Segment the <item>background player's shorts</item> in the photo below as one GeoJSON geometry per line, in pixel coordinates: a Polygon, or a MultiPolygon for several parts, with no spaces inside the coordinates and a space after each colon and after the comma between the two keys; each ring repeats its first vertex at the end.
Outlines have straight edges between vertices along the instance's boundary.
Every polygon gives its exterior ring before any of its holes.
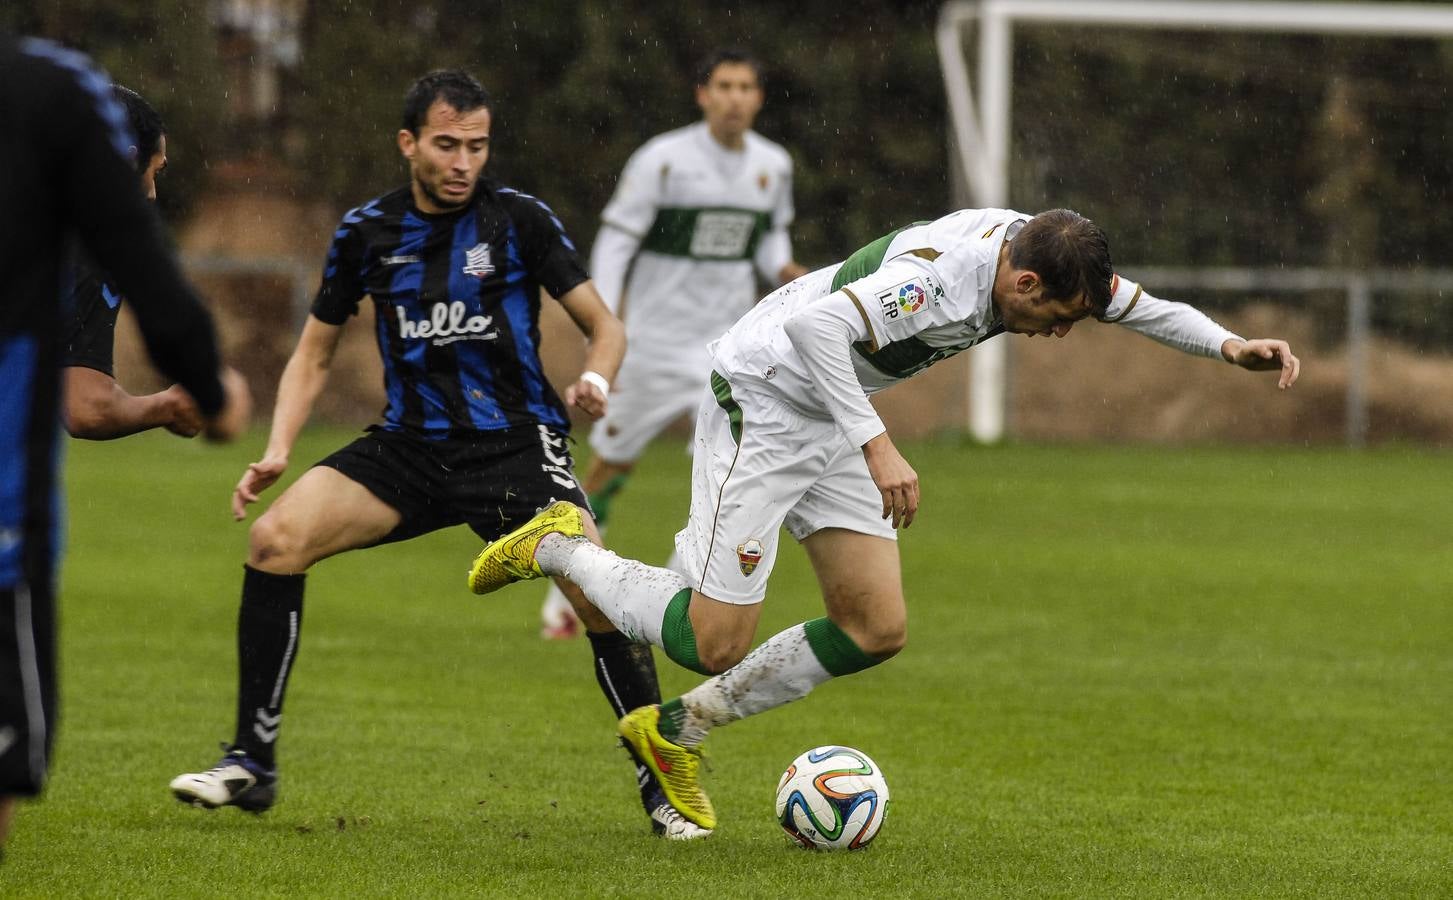
{"type": "Polygon", "coordinates": [[[613,384],[606,414],[594,424],[589,439],[592,452],[603,460],[615,463],[630,463],[638,459],[648,444],[681,416],[695,416],[703,388],[710,373],[710,360],[703,349],[686,360],[680,356],[653,356],[649,347],[628,354],[613,384]]]}
{"type": "Polygon", "coordinates": [[[690,519],[675,541],[688,582],[711,599],[738,604],[758,603],[765,597],[767,580],[776,558],[781,526],[799,542],[822,528],[837,527],[896,541],[891,522],[881,517],[882,497],[870,476],[860,448],[851,446],[833,421],[808,417],[769,392],[731,385],[714,374],[697,419],[690,519]]]}
{"type": "Polygon", "coordinates": [[[44,785],[53,738],[56,705],[55,670],[55,628],[53,587],[43,580],[32,584],[23,583],[0,589],[0,795],[35,796],[44,785]]]}
{"type": "Polygon", "coordinates": [[[589,511],[588,502],[575,477],[566,435],[539,424],[497,431],[480,431],[468,438],[427,439],[408,433],[374,429],[316,464],[333,468],[358,483],[401,514],[401,523],[378,543],[395,542],[454,525],[466,524],[485,541],[492,541],[530,519],[541,508],[557,500],[568,500],[589,511]]]}

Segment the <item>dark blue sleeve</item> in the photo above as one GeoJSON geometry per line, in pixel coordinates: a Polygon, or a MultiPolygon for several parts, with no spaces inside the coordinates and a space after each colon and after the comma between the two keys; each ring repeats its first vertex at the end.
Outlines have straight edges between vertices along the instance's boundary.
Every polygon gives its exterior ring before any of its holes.
{"type": "Polygon", "coordinates": [[[114,337],[121,299],[105,282],[102,273],[78,252],[71,268],[71,289],[64,313],[62,359],[62,367],[82,367],[94,369],[114,378],[114,337]]]}
{"type": "Polygon", "coordinates": [[[557,299],[588,279],[589,275],[563,225],[550,208],[540,200],[529,195],[512,192],[509,197],[511,218],[518,234],[526,269],[551,295],[557,299]]]}
{"type": "Polygon", "coordinates": [[[311,308],[312,314],[321,321],[334,325],[342,325],[351,316],[357,313],[360,301],[366,291],[362,273],[363,240],[355,227],[358,221],[358,210],[352,210],[344,216],[335,233],[326,258],[321,283],[311,308]]]}

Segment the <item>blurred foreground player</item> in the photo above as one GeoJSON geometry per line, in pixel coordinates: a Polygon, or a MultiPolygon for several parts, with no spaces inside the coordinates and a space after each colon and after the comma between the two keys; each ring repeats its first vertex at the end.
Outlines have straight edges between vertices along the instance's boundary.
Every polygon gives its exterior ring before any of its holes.
{"type": "Polygon", "coordinates": [[[0,845],[8,833],[17,797],[36,796],[45,784],[56,719],[54,583],[58,554],[58,446],[61,342],[61,276],[69,241],[74,235],[132,301],[153,363],[187,391],[202,416],[204,433],[215,441],[233,438],[246,424],[249,403],[245,386],[234,372],[221,376],[212,322],[183,278],[164,241],[156,213],[140,192],[128,155],[134,141],[107,79],[82,55],[46,41],[0,35],[0,172],[0,201],[7,229],[0,241],[0,270],[7,274],[0,296],[0,845]]]}

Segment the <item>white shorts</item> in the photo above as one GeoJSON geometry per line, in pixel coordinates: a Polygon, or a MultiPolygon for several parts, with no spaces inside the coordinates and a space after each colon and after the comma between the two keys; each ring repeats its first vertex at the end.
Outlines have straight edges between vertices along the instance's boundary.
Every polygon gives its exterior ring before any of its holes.
{"type": "Polygon", "coordinates": [[[696,413],[702,389],[710,373],[709,359],[704,352],[693,361],[652,359],[648,356],[628,355],[613,384],[606,414],[592,426],[589,441],[593,453],[605,461],[615,463],[631,463],[638,459],[650,442],[680,417],[696,413]]]}
{"type": "Polygon", "coordinates": [[[882,498],[869,473],[860,448],[851,446],[833,421],[807,417],[770,393],[713,379],[725,395],[719,398],[709,386],[698,411],[689,523],[676,535],[676,547],[686,576],[694,588],[714,600],[736,604],[761,603],[776,556],[782,526],[799,542],[822,528],[834,527],[896,540],[891,521],[882,518],[882,498]]]}

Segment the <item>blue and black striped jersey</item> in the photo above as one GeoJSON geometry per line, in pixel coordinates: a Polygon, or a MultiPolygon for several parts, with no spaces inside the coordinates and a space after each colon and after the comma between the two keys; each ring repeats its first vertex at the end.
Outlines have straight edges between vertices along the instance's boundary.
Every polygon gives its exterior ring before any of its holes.
{"type": "Polygon", "coordinates": [[[114,378],[114,339],[122,297],[106,280],[104,275],[78,246],[74,253],[74,260],[67,275],[66,292],[69,298],[64,310],[61,367],[89,367],[114,378]]]}
{"type": "Polygon", "coordinates": [[[545,376],[539,353],[540,287],[558,298],[589,278],[558,217],[539,199],[482,179],[469,206],[457,213],[430,215],[418,211],[406,186],[347,212],[335,234],[312,312],[321,321],[339,326],[355,313],[364,294],[375,303],[377,338],[384,363],[387,400],[382,428],[436,438],[543,423],[564,432],[570,426],[563,405],[545,376]]]}

